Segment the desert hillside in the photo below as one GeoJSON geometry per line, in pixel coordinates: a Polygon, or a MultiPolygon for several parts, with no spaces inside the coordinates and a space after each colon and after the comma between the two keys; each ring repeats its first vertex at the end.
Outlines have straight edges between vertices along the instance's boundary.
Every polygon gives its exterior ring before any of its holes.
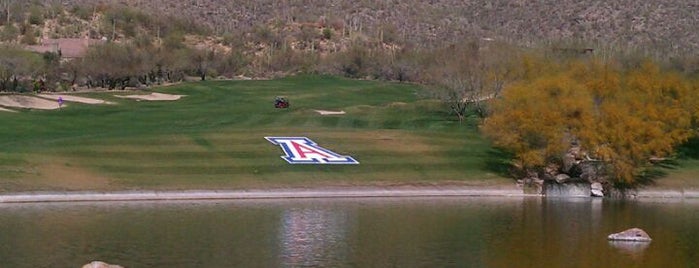
{"type": "Polygon", "coordinates": [[[74,86],[122,88],[181,81],[195,76],[199,79],[245,77],[271,78],[300,73],[320,73],[357,78],[408,81],[451,88],[463,82],[453,76],[479,72],[517,59],[516,53],[550,55],[563,59],[590,55],[603,60],[613,59],[623,65],[633,67],[648,58],[686,74],[699,74],[699,34],[695,29],[699,22],[699,3],[687,0],[538,1],[480,0],[467,1],[445,0],[418,1],[412,0],[347,1],[211,0],[40,0],[34,1],[0,0],[0,57],[0,67],[4,68],[0,80],[0,91],[12,91],[68,89],[74,86]]]}
{"type": "Polygon", "coordinates": [[[668,53],[682,53],[694,51],[699,47],[699,33],[696,28],[699,23],[699,2],[691,0],[620,0],[598,1],[556,0],[528,1],[516,0],[432,0],[428,1],[402,0],[351,1],[329,0],[280,1],[276,0],[185,0],[180,1],[162,0],[101,0],[64,0],[64,4],[92,4],[96,2],[116,2],[146,10],[175,14],[208,25],[218,33],[245,31],[260,24],[298,22],[324,22],[356,31],[409,41],[425,46],[446,41],[460,40],[465,37],[503,39],[527,45],[543,42],[581,42],[589,46],[602,46],[643,47],[668,53]]]}

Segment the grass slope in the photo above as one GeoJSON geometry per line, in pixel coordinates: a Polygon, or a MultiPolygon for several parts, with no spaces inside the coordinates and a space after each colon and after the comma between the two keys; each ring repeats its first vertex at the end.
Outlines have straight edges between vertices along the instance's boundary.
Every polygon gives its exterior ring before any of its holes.
{"type": "Polygon", "coordinates": [[[473,123],[460,124],[452,119],[437,102],[417,98],[418,87],[404,84],[349,80],[331,77],[300,76],[268,81],[210,81],[158,88],[159,92],[188,95],[181,100],[172,102],[149,102],[115,98],[112,94],[128,94],[123,92],[91,93],[86,96],[117,102],[117,105],[89,105],[73,103],[61,110],[47,111],[28,110],[17,113],[0,113],[0,191],[65,190],[186,189],[232,189],[236,188],[437,183],[488,184],[509,183],[496,172],[499,158],[478,134],[473,123]],[[353,156],[360,161],[361,165],[290,165],[281,159],[282,150],[265,140],[264,136],[306,136],[328,149],[353,156]],[[291,109],[273,109],[272,101],[277,94],[287,96],[291,101],[291,109]],[[314,110],[346,110],[346,115],[320,116],[314,110]]]}

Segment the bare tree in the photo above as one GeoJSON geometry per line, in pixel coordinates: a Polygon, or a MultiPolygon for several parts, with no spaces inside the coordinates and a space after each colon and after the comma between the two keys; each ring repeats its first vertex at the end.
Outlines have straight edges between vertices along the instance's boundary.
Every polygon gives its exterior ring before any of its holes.
{"type": "Polygon", "coordinates": [[[204,50],[194,49],[191,55],[191,60],[195,73],[200,77],[201,81],[205,81],[206,77],[209,72],[209,69],[216,56],[215,50],[204,50]]]}
{"type": "Polygon", "coordinates": [[[5,13],[6,21],[5,25],[9,25],[11,21],[11,11],[14,0],[0,0],[0,4],[2,5],[4,13],[5,13]]]}
{"type": "Polygon", "coordinates": [[[17,48],[0,46],[0,91],[12,91],[21,90],[21,83],[26,82],[32,78],[36,77],[38,73],[42,70],[42,57],[34,53],[17,48]]]}
{"type": "Polygon", "coordinates": [[[451,112],[457,116],[460,122],[464,120],[468,112],[472,112],[483,119],[488,114],[487,101],[498,96],[507,82],[513,78],[512,73],[510,53],[501,54],[493,49],[502,50],[494,46],[482,47],[476,43],[471,42],[451,46],[436,53],[430,84],[434,86],[434,93],[447,104],[451,112]]]}

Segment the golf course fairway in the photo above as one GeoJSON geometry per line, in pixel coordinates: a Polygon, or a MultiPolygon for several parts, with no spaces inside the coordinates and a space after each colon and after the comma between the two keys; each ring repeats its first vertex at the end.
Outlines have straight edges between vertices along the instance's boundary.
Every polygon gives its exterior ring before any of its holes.
{"type": "Polygon", "coordinates": [[[514,184],[514,180],[505,177],[507,157],[491,146],[477,131],[478,119],[470,118],[461,123],[438,101],[426,98],[423,90],[417,85],[398,83],[354,80],[325,76],[296,76],[277,80],[219,81],[192,82],[140,91],[99,91],[73,94],[82,97],[103,100],[103,104],[69,102],[59,109],[48,110],[28,109],[11,109],[17,112],[0,111],[0,192],[60,191],[180,190],[347,186],[419,185],[487,185],[514,184]],[[356,165],[292,165],[283,160],[284,151],[264,138],[271,137],[307,137],[327,149],[342,155],[350,156],[361,163],[356,165]],[[158,101],[122,98],[126,95],[150,94],[154,92],[182,96],[178,99],[158,101]],[[276,109],[273,102],[278,95],[290,100],[290,108],[276,109]]]}

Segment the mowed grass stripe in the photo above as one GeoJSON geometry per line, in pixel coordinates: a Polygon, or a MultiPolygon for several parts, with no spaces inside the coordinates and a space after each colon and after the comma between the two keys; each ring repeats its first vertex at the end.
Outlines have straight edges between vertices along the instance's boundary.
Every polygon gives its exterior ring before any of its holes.
{"type": "MultiPolygon", "coordinates": [[[[289,169],[298,168],[299,165],[288,165],[281,157],[281,155],[268,154],[262,157],[253,158],[247,157],[240,157],[236,158],[223,155],[219,157],[213,157],[209,155],[205,158],[185,157],[168,157],[166,156],[158,158],[152,157],[131,157],[133,158],[121,157],[89,158],[71,158],[73,162],[83,165],[93,165],[97,166],[110,164],[125,167],[129,166],[156,167],[161,167],[165,168],[174,167],[191,167],[202,166],[206,167],[215,166],[246,166],[259,165],[274,166],[284,169],[289,169]]],[[[360,167],[355,167],[355,169],[363,169],[381,165],[429,165],[448,164],[467,164],[467,161],[460,161],[460,159],[446,160],[442,157],[425,157],[417,159],[413,157],[363,157],[360,155],[354,157],[361,162],[360,167]]],[[[474,161],[470,163],[480,163],[480,161],[474,161]]]]}
{"type": "Polygon", "coordinates": [[[380,185],[426,183],[430,184],[442,182],[469,184],[499,184],[508,183],[508,180],[493,174],[487,174],[474,177],[469,174],[439,171],[434,173],[408,173],[398,175],[394,172],[383,172],[379,171],[363,174],[350,174],[329,172],[322,174],[317,173],[300,177],[297,173],[289,172],[261,173],[256,170],[248,170],[245,176],[236,176],[204,174],[192,179],[192,174],[173,174],[159,175],[137,174],[118,180],[120,187],[139,188],[178,189],[178,190],[194,188],[198,189],[212,187],[220,189],[227,188],[287,187],[308,187],[319,186],[380,185]]]}
{"type": "MultiPolygon", "coordinates": [[[[217,133],[215,134],[203,134],[197,137],[176,137],[178,141],[166,142],[171,146],[127,146],[121,145],[99,146],[89,146],[88,150],[71,152],[73,157],[82,155],[84,159],[76,159],[77,162],[94,166],[102,166],[111,172],[118,172],[119,168],[130,174],[139,172],[165,174],[173,174],[182,173],[181,169],[191,169],[190,174],[241,172],[252,168],[264,169],[258,164],[268,162],[279,171],[292,169],[299,170],[297,166],[291,167],[279,157],[284,154],[280,148],[266,141],[263,137],[255,138],[241,138],[240,133],[225,134],[217,133]],[[214,150],[210,150],[196,143],[196,139],[205,140],[214,150]],[[118,163],[117,167],[109,168],[103,162],[118,163]],[[252,142],[257,144],[244,144],[252,142]],[[137,167],[148,167],[142,169],[137,167]]],[[[357,174],[384,170],[397,170],[390,165],[397,166],[408,164],[412,167],[423,165],[421,169],[428,169],[424,165],[449,167],[464,170],[460,167],[477,168],[483,165],[481,161],[453,148],[446,150],[442,147],[425,143],[469,144],[463,140],[456,142],[446,136],[427,138],[420,135],[403,133],[392,131],[375,131],[358,135],[354,132],[327,131],[329,132],[311,132],[309,136],[317,136],[316,140],[333,145],[331,149],[337,152],[351,155],[363,162],[357,174]]],[[[466,145],[467,150],[479,150],[466,145]]],[[[269,130],[269,132],[275,132],[280,130],[269,130]]],[[[301,168],[302,173],[308,169],[301,168]]]]}
{"type": "Polygon", "coordinates": [[[320,180],[324,178],[345,179],[362,179],[368,177],[376,178],[375,173],[392,174],[383,179],[410,178],[418,178],[422,180],[436,179],[441,180],[474,180],[486,179],[491,176],[486,173],[470,173],[458,168],[452,169],[453,165],[437,165],[443,169],[435,170],[425,166],[415,166],[410,169],[401,168],[397,166],[378,166],[366,169],[352,169],[347,166],[340,165],[330,168],[321,168],[309,166],[298,167],[294,169],[280,169],[275,166],[257,166],[253,165],[240,167],[216,167],[180,168],[167,169],[163,167],[126,167],[106,165],[99,168],[104,171],[117,176],[121,179],[159,178],[178,177],[188,177],[193,181],[200,177],[218,178],[228,180],[254,179],[259,176],[269,179],[285,173],[286,178],[302,181],[312,178],[320,180]],[[447,174],[451,176],[442,176],[447,174]]]}
{"type": "Polygon", "coordinates": [[[109,147],[113,148],[134,146],[143,147],[157,146],[166,147],[180,145],[196,145],[198,139],[203,139],[218,143],[245,144],[253,144],[262,142],[266,142],[263,137],[254,134],[242,135],[234,133],[228,134],[215,134],[211,135],[206,133],[190,134],[152,137],[150,136],[146,137],[106,139],[93,139],[85,140],[75,144],[64,144],[64,146],[87,147],[103,148],[109,147]]]}
{"type": "Polygon", "coordinates": [[[264,139],[256,143],[225,143],[207,141],[201,144],[195,144],[191,143],[185,144],[157,145],[143,145],[139,146],[131,145],[106,145],[78,146],[59,149],[62,151],[75,154],[89,154],[96,155],[101,152],[118,153],[146,153],[150,152],[163,153],[173,153],[190,152],[194,153],[244,151],[254,153],[259,150],[264,150],[264,147],[275,146],[264,139]]]}
{"type": "MultiPolygon", "coordinates": [[[[172,173],[169,171],[189,169],[196,173],[201,172],[196,170],[261,167],[269,167],[279,170],[287,171],[291,170],[305,172],[315,170],[301,165],[288,165],[280,156],[267,156],[263,158],[210,158],[204,159],[190,158],[182,159],[162,158],[158,160],[154,159],[135,159],[115,158],[87,159],[73,158],[68,162],[78,164],[82,166],[108,170],[114,172],[124,170],[130,173],[137,172],[172,173]]],[[[398,158],[365,158],[357,157],[361,164],[357,166],[347,167],[333,167],[334,170],[343,171],[361,172],[382,171],[390,170],[399,171],[401,167],[406,170],[410,170],[419,167],[430,170],[445,168],[456,170],[462,170],[474,168],[478,169],[483,167],[485,163],[481,161],[464,161],[457,159],[446,161],[437,157],[415,160],[404,157],[398,158]]]]}
{"type": "Polygon", "coordinates": [[[181,162],[187,161],[201,163],[224,161],[237,161],[250,159],[254,161],[258,159],[269,157],[272,154],[260,152],[255,153],[239,151],[237,152],[223,152],[219,153],[203,152],[192,152],[183,151],[179,152],[91,152],[75,153],[68,155],[72,158],[83,163],[98,163],[102,161],[137,162],[146,164],[150,161],[162,162],[166,160],[181,162]]]}

